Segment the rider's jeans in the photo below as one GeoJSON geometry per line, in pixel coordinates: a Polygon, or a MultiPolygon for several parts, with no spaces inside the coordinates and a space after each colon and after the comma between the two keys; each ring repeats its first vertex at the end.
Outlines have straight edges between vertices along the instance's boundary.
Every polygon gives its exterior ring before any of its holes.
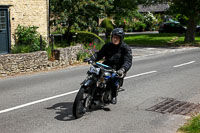
{"type": "Polygon", "coordinates": [[[117,95],[117,90],[119,86],[119,79],[116,74],[117,73],[113,73],[111,79],[111,85],[110,83],[112,90],[112,97],[116,97],[117,95]]]}

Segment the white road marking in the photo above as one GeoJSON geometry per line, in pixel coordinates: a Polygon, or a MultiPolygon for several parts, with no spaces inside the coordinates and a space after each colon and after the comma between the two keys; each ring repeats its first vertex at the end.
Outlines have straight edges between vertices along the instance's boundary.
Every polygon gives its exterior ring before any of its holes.
{"type": "Polygon", "coordinates": [[[192,61],[190,62],[184,63],[179,65],[173,66],[175,68],[183,66],[194,63],[197,61],[192,61]]]}
{"type": "Polygon", "coordinates": [[[50,100],[64,96],[72,94],[78,92],[78,90],[76,90],[71,92],[70,92],[58,95],[54,96],[39,100],[28,103],[14,107],[3,110],[0,111],[0,114],[11,111],[22,108],[32,105],[46,101],[50,100]]]}
{"type": "MultiPolygon", "coordinates": [[[[8,112],[22,108],[32,105],[43,102],[54,99],[65,96],[75,93],[76,93],[80,90],[76,90],[74,91],[73,91],[66,93],[50,97],[39,100],[24,104],[14,107],[2,110],[0,110],[0,114],[8,112]]],[[[158,71],[149,71],[151,72],[147,72],[131,76],[127,77],[123,78],[126,79],[127,79],[141,76],[157,72],[158,71]]]]}
{"type": "Polygon", "coordinates": [[[127,79],[141,76],[153,73],[158,72],[156,71],[149,71],[151,72],[147,72],[135,75],[123,78],[126,79],[127,79]]]}

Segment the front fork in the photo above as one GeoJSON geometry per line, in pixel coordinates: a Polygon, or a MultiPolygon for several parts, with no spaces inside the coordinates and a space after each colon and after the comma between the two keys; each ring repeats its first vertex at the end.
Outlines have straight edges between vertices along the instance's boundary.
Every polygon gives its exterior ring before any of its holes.
{"type": "Polygon", "coordinates": [[[96,88],[95,89],[96,81],[95,83],[94,79],[89,78],[85,78],[87,79],[85,80],[81,83],[81,87],[84,88],[84,92],[85,96],[84,105],[86,109],[90,109],[91,108],[91,104],[92,104],[96,88]]]}

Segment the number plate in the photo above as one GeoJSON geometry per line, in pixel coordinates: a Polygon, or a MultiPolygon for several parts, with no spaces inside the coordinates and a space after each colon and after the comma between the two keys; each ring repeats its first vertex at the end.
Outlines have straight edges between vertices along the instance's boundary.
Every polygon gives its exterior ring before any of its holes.
{"type": "Polygon", "coordinates": [[[94,74],[99,75],[100,71],[100,68],[96,68],[92,66],[91,66],[89,71],[92,73],[96,73],[94,74]]]}

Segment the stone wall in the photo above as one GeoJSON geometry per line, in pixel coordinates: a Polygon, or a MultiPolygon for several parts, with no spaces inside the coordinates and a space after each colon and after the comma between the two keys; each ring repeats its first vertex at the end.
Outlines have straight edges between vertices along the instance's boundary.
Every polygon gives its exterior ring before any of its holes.
{"type": "Polygon", "coordinates": [[[55,50],[59,53],[59,57],[58,55],[57,60],[51,61],[48,60],[47,52],[46,51],[42,51],[30,53],[22,54],[12,54],[0,55],[0,77],[5,76],[11,75],[15,75],[20,73],[24,73],[35,72],[47,69],[48,70],[54,68],[60,67],[64,67],[74,63],[77,62],[77,54],[84,49],[83,48],[81,45],[79,45],[77,46],[67,48],[59,49],[55,50]]]}
{"type": "Polygon", "coordinates": [[[46,51],[42,51],[40,52],[36,52],[24,54],[14,54],[0,55],[0,76],[14,75],[18,73],[23,73],[32,72],[40,70],[42,70],[47,67],[48,63],[48,57],[46,51]]]}
{"type": "Polygon", "coordinates": [[[82,45],[78,45],[76,46],[64,48],[59,48],[55,50],[56,54],[55,55],[55,60],[53,62],[49,62],[48,66],[51,68],[56,67],[61,67],[71,65],[77,62],[77,56],[79,52],[83,51],[83,49],[82,45]]]}
{"type": "Polygon", "coordinates": [[[19,24],[25,26],[35,26],[39,27],[38,30],[39,33],[45,38],[47,38],[48,32],[48,0],[0,0],[0,5],[5,5],[9,6],[10,16],[11,34],[11,42],[12,46],[15,42],[14,39],[15,28],[16,29],[19,24]]]}

